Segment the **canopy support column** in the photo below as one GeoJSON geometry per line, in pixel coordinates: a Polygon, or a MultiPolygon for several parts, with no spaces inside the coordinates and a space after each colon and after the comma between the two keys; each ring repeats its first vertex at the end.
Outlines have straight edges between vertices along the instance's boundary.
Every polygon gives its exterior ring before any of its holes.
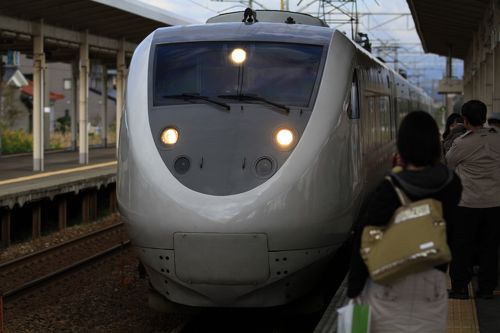
{"type": "Polygon", "coordinates": [[[78,128],[77,124],[78,120],[77,121],[78,110],[77,112],[78,106],[78,87],[77,89],[78,83],[78,64],[75,59],[72,63],[72,67],[71,90],[72,94],[71,125],[71,149],[76,152],[77,148],[77,134],[78,128]]]}
{"type": "Polygon", "coordinates": [[[124,40],[122,39],[117,55],[117,61],[116,94],[116,144],[117,150],[119,143],[119,134],[120,130],[121,118],[123,110],[124,103],[124,99],[126,72],[126,70],[124,40]]]}
{"type": "Polygon", "coordinates": [[[500,110],[500,43],[497,43],[497,44],[494,49],[493,54],[493,65],[494,69],[493,82],[493,101],[492,110],[496,111],[500,110]]]}
{"type": "Polygon", "coordinates": [[[108,85],[107,66],[103,64],[102,69],[102,97],[103,117],[103,121],[102,128],[103,126],[102,135],[103,135],[102,142],[105,148],[107,148],[108,123],[108,85]]]}
{"type": "Polygon", "coordinates": [[[44,77],[45,61],[44,46],[43,19],[38,22],[34,22],[33,25],[33,116],[33,171],[44,171],[44,88],[44,77]]]}
{"type": "Polygon", "coordinates": [[[90,63],[89,58],[88,31],[86,31],[81,33],[80,55],[79,72],[79,145],[79,160],[80,164],[89,164],[89,159],[88,134],[88,130],[87,126],[88,122],[88,79],[90,63]]]}

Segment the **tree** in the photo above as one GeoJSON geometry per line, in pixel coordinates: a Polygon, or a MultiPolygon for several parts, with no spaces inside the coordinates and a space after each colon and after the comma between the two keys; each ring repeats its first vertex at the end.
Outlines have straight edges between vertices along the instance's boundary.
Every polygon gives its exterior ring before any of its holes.
{"type": "Polygon", "coordinates": [[[0,131],[2,132],[12,127],[19,116],[23,111],[23,109],[18,94],[19,88],[7,85],[2,87],[1,91],[0,102],[0,131]]]}

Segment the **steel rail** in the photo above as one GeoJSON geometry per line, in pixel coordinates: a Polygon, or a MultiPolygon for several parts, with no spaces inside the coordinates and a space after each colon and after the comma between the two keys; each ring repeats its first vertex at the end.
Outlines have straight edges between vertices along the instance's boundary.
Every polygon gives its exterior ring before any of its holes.
{"type": "Polygon", "coordinates": [[[86,234],[77,238],[71,239],[66,241],[44,249],[16,258],[0,263],[0,271],[8,268],[9,267],[35,257],[61,248],[92,237],[99,234],[124,225],[124,222],[118,222],[103,228],[94,231],[86,234]]]}
{"type": "Polygon", "coordinates": [[[84,259],[82,259],[48,274],[30,281],[20,286],[8,291],[3,293],[2,297],[3,297],[5,303],[12,301],[16,296],[50,280],[90,263],[108,255],[120,249],[124,249],[126,247],[130,245],[130,240],[125,241],[120,243],[98,253],[84,259]]]}

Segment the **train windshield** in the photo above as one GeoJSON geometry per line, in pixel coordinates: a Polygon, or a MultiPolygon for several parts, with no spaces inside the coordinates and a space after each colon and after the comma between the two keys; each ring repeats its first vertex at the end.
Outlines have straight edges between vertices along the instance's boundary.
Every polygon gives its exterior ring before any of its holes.
{"type": "Polygon", "coordinates": [[[182,96],[189,95],[199,95],[206,99],[223,101],[229,103],[231,98],[236,99],[240,96],[250,96],[286,106],[309,107],[312,102],[323,53],[323,46],[300,44],[268,42],[199,42],[195,43],[164,44],[157,46],[155,55],[153,85],[153,101],[155,106],[190,103],[194,100],[182,96]]]}

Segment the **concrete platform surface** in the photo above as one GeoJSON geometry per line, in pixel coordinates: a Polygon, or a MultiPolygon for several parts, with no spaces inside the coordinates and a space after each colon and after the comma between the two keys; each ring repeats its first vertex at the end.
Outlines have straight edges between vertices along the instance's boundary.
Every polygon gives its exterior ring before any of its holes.
{"type": "MultiPolygon", "coordinates": [[[[65,169],[83,166],[82,164],[79,164],[79,151],[55,151],[51,152],[46,152],[44,158],[44,172],[37,172],[33,171],[33,157],[31,154],[11,155],[4,155],[0,156],[0,180],[3,180],[38,174],[45,172],[65,169]]],[[[116,161],[116,150],[115,146],[110,148],[94,148],[89,150],[89,165],[112,161],[116,161]]]]}

